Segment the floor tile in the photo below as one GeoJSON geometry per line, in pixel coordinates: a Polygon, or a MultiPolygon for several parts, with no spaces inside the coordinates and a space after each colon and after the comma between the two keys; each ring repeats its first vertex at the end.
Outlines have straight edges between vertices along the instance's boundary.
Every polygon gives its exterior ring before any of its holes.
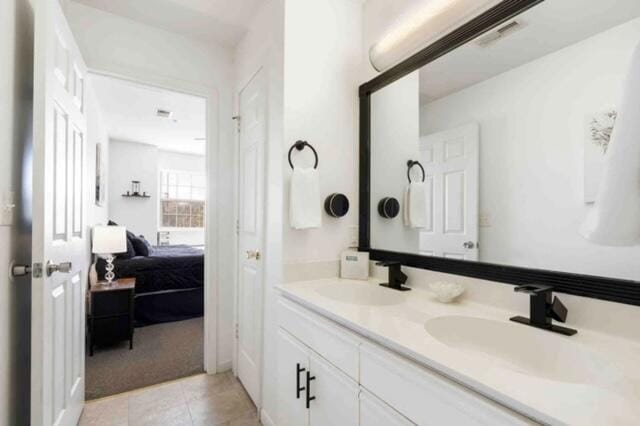
{"type": "Polygon", "coordinates": [[[259,417],[256,411],[252,411],[240,418],[230,421],[226,426],[259,426],[260,424],[259,417]]]}
{"type": "Polygon", "coordinates": [[[126,426],[128,423],[128,394],[124,394],[94,401],[86,404],[79,423],[80,426],[126,426]]]}
{"type": "Polygon", "coordinates": [[[241,418],[256,410],[236,389],[231,389],[225,391],[213,394],[202,398],[189,401],[188,405],[194,425],[214,425],[223,424],[230,421],[241,418]]]}
{"type": "Polygon", "coordinates": [[[156,411],[149,411],[144,413],[136,419],[131,418],[129,424],[133,426],[191,426],[193,425],[189,411],[186,404],[183,404],[173,407],[156,411]]]}
{"type": "Polygon", "coordinates": [[[185,406],[185,401],[180,382],[176,381],[167,384],[155,386],[132,392],[129,397],[129,416],[130,424],[134,425],[137,420],[142,418],[149,413],[164,411],[179,406],[185,406]]]}
{"type": "Polygon", "coordinates": [[[211,395],[225,391],[230,389],[232,385],[232,381],[231,376],[227,373],[220,373],[222,374],[211,375],[203,374],[184,379],[180,381],[185,399],[187,402],[195,399],[199,399],[211,395]]]}

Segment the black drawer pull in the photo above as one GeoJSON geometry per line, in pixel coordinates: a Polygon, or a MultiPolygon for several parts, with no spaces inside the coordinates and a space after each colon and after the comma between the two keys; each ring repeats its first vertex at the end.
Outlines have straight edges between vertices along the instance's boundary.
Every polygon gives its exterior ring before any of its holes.
{"type": "Polygon", "coordinates": [[[316,399],[316,397],[314,396],[310,396],[310,383],[311,381],[316,379],[316,377],[315,376],[311,376],[310,372],[306,372],[306,408],[309,409],[310,407],[310,402],[316,399]]]}
{"type": "Polygon", "coordinates": [[[299,363],[297,363],[296,366],[296,399],[300,399],[300,395],[301,391],[305,390],[305,387],[301,387],[300,384],[300,373],[306,371],[306,369],[301,367],[299,363]]]}

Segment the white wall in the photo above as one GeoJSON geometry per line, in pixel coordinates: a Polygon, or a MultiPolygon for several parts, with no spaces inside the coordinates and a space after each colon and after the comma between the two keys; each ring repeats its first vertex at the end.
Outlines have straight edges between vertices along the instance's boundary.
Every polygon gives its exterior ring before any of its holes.
{"type": "MultiPolygon", "coordinates": [[[[407,163],[408,159],[419,160],[420,107],[419,102],[419,73],[415,72],[371,94],[371,162],[370,243],[373,248],[404,252],[406,251],[415,252],[419,251],[419,231],[403,225],[403,207],[398,216],[392,219],[383,218],[377,211],[378,202],[385,197],[395,197],[402,207],[405,190],[408,184],[407,177],[407,163]]],[[[416,179],[413,172],[412,179],[416,179]]]]}
{"type": "Polygon", "coordinates": [[[579,236],[578,230],[589,208],[583,201],[583,156],[588,118],[619,101],[632,50],[640,40],[640,18],[427,105],[421,110],[421,133],[427,134],[455,127],[473,121],[480,123],[480,211],[489,216],[492,226],[480,228],[480,256],[483,261],[638,280],[640,276],[640,247],[615,248],[596,245],[579,236]]]}
{"type": "MultiPolygon", "coordinates": [[[[97,144],[102,144],[102,150],[103,162],[108,172],[109,162],[109,138],[93,87],[89,79],[87,86],[86,97],[85,101],[87,106],[86,109],[87,125],[86,146],[86,170],[85,168],[87,187],[87,199],[89,208],[87,214],[87,223],[90,227],[97,224],[107,224],[109,217],[109,182],[103,182],[106,186],[106,195],[104,205],[98,206],[95,202],[96,149],[97,144]]],[[[90,238],[86,240],[90,245],[90,238]]]]}
{"type": "MultiPolygon", "coordinates": [[[[276,356],[276,337],[275,294],[273,287],[282,282],[282,242],[283,212],[282,195],[283,143],[284,39],[284,0],[266,0],[251,22],[248,32],[237,48],[235,56],[235,93],[237,95],[258,70],[264,71],[267,84],[267,134],[265,194],[267,202],[265,208],[265,231],[263,272],[264,302],[263,355],[262,408],[263,424],[270,424],[269,419],[276,419],[276,396],[274,391],[276,384],[275,366],[277,361],[276,356]]],[[[219,336],[233,343],[233,336],[229,328],[229,334],[219,336]]],[[[233,306],[229,305],[227,308],[233,316],[233,306]]]]}
{"type": "Polygon", "coordinates": [[[28,0],[2,0],[0,4],[0,26],[2,33],[0,40],[0,125],[0,204],[7,191],[16,191],[15,202],[17,206],[13,216],[15,221],[13,226],[0,226],[0,425],[25,424],[29,423],[30,370],[30,277],[9,281],[9,266],[12,259],[19,263],[31,263],[30,207],[31,195],[30,157],[33,101],[33,10],[28,0]],[[23,170],[27,173],[24,180],[22,176],[23,170]]]}
{"type": "MultiPolygon", "coordinates": [[[[285,218],[283,240],[284,244],[284,264],[291,264],[324,261],[337,261],[341,252],[348,247],[356,231],[358,196],[356,181],[358,171],[357,152],[358,130],[358,86],[361,68],[362,28],[362,3],[355,0],[333,0],[321,1],[287,0],[285,20],[284,99],[284,152],[298,139],[306,140],[316,148],[319,157],[320,191],[322,199],[334,192],[344,193],[349,198],[351,207],[347,216],[336,220],[323,213],[321,228],[310,230],[294,230],[290,227],[287,212],[285,218]]],[[[288,207],[288,190],[291,173],[290,165],[284,161],[284,204],[288,207]]],[[[313,157],[308,149],[299,153],[294,153],[296,163],[312,165],[313,157]]]]}
{"type": "Polygon", "coordinates": [[[150,241],[155,241],[158,227],[158,150],[156,146],[134,142],[120,141],[111,139],[109,145],[109,171],[108,175],[109,213],[110,219],[137,235],[143,235],[150,241]],[[131,180],[140,180],[141,191],[146,191],[150,198],[128,198],[121,195],[131,190],[131,180]]]}
{"type": "MultiPolygon", "coordinates": [[[[235,188],[233,168],[228,166],[233,163],[233,103],[232,50],[210,43],[206,43],[143,24],[73,2],[68,2],[65,12],[88,67],[93,70],[145,83],[208,97],[207,109],[208,139],[209,188],[208,199],[217,201],[221,207],[233,205],[235,188]]],[[[208,282],[218,291],[206,292],[205,306],[215,303],[218,307],[232,304],[232,278],[234,271],[235,253],[227,249],[235,242],[233,209],[224,208],[209,208],[207,212],[207,223],[213,225],[213,233],[218,235],[207,242],[210,257],[206,258],[207,276],[212,281],[219,273],[220,279],[218,283],[208,282]]],[[[232,344],[222,341],[217,345],[215,365],[205,365],[207,371],[214,372],[218,367],[230,366],[232,355],[232,344]]],[[[233,317],[220,310],[215,317],[207,320],[208,326],[217,330],[218,335],[233,327],[233,317]]],[[[210,348],[205,341],[206,352],[210,348]]]]}

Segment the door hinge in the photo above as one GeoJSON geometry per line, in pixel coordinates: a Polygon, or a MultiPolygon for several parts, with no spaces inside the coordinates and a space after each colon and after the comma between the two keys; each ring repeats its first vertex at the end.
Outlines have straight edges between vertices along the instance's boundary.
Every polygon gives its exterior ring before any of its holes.
{"type": "Polygon", "coordinates": [[[236,220],[236,235],[240,235],[240,224],[239,220],[236,220]]]}
{"type": "Polygon", "coordinates": [[[236,339],[239,339],[239,326],[236,322],[235,327],[235,335],[236,339]]]}
{"type": "Polygon", "coordinates": [[[232,119],[236,121],[237,132],[240,133],[241,129],[241,117],[240,115],[237,115],[232,117],[232,119]]]}

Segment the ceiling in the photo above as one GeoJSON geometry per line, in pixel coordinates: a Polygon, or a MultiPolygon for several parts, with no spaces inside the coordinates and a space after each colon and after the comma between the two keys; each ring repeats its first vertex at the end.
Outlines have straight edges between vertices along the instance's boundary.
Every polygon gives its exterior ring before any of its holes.
{"type": "Polygon", "coordinates": [[[453,93],[561,49],[640,16],[640,0],[618,0],[614,2],[598,0],[548,0],[515,18],[523,24],[522,28],[484,47],[479,46],[473,41],[423,67],[420,72],[421,103],[427,103],[453,93]]]}
{"type": "Polygon", "coordinates": [[[169,31],[196,38],[207,42],[211,42],[228,47],[234,47],[241,39],[245,33],[254,14],[265,0],[72,0],[79,3],[169,31]]]}
{"type": "Polygon", "coordinates": [[[141,85],[124,80],[103,76],[91,75],[92,82],[109,136],[114,139],[144,143],[157,146],[163,150],[204,155],[206,142],[202,140],[206,135],[206,102],[203,98],[141,85]],[[158,109],[173,111],[172,118],[161,118],[156,115],[158,109]]]}

